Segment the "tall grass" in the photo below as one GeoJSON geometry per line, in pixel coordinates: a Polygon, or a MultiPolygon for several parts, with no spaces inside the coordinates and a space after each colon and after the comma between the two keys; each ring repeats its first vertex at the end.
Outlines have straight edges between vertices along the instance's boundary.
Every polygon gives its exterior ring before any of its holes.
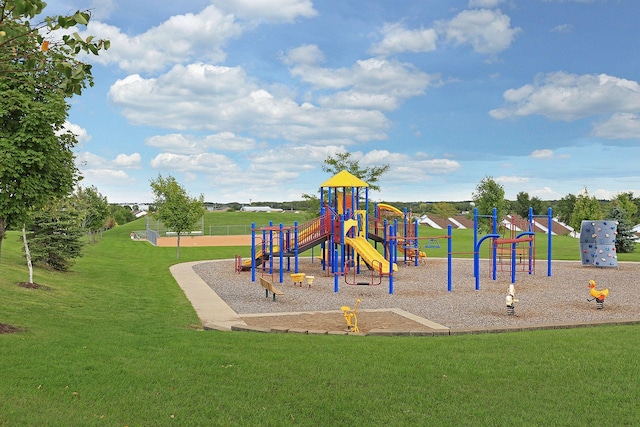
{"type": "MultiPolygon", "coordinates": [[[[72,272],[65,274],[36,269],[35,281],[52,289],[26,289],[15,285],[27,277],[17,234],[11,233],[4,243],[0,271],[0,321],[24,328],[21,333],[0,335],[0,425],[101,426],[152,426],[358,425],[633,425],[640,415],[636,405],[640,395],[637,385],[639,365],[634,355],[640,343],[637,325],[430,338],[317,336],[202,331],[196,314],[167,269],[176,262],[174,248],[159,248],[129,239],[129,231],[140,228],[139,222],[107,232],[103,241],[87,247],[72,272]]],[[[203,259],[228,258],[235,248],[182,248],[180,262],[203,259]]]]}

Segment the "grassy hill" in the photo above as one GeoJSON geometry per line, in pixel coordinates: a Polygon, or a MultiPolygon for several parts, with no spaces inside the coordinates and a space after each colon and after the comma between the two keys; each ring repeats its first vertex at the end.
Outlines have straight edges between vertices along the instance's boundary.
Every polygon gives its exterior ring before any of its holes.
{"type": "MultiPolygon", "coordinates": [[[[100,243],[85,247],[84,255],[68,274],[36,269],[35,281],[48,288],[30,289],[16,285],[28,277],[18,233],[10,233],[4,244],[0,268],[0,322],[20,327],[22,332],[0,335],[0,425],[101,426],[162,426],[349,425],[362,426],[387,425],[633,425],[639,417],[638,366],[634,355],[640,343],[638,326],[619,326],[428,338],[320,336],[203,331],[192,307],[169,273],[169,266],[176,262],[174,248],[159,248],[129,239],[129,231],[144,228],[142,220],[107,232],[100,243]]],[[[179,262],[231,257],[238,248],[183,248],[179,262]]]]}

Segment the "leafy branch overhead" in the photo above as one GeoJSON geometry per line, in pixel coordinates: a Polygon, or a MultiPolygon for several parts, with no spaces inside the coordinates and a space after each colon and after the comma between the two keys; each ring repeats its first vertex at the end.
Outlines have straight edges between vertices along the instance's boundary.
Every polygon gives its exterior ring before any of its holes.
{"type": "Polygon", "coordinates": [[[76,11],[75,14],[46,17],[33,25],[32,20],[42,13],[46,3],[41,0],[2,0],[0,6],[0,78],[16,78],[16,74],[29,73],[39,74],[53,68],[62,77],[56,86],[67,96],[80,95],[87,83],[93,87],[92,66],[76,58],[79,53],[98,55],[100,51],[110,49],[110,40],[96,39],[93,35],[83,38],[77,33],[59,35],[78,26],[87,26],[91,17],[89,11],[76,11]]]}
{"type": "Polygon", "coordinates": [[[67,197],[81,178],[73,150],[78,138],[64,127],[70,106],[66,99],[80,94],[87,84],[92,85],[91,65],[79,60],[84,54],[93,55],[109,47],[109,42],[91,37],[82,38],[74,29],[78,26],[86,26],[90,19],[90,13],[79,11],[68,16],[38,18],[47,4],[41,0],[0,0],[0,112],[0,245],[7,229],[22,224],[30,211],[45,208],[53,199],[67,197]]]}

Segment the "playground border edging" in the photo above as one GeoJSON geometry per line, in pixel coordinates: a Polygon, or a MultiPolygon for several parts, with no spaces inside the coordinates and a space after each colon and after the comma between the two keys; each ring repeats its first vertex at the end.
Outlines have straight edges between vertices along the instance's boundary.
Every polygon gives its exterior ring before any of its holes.
{"type": "MultiPolygon", "coordinates": [[[[607,320],[592,322],[582,322],[555,324],[547,324],[507,327],[485,328],[452,328],[447,330],[417,331],[374,329],[366,333],[341,331],[309,330],[302,328],[293,328],[275,327],[271,328],[267,327],[251,326],[243,324],[236,324],[231,326],[231,331],[246,332],[269,333],[285,333],[311,335],[339,335],[362,336],[412,336],[429,337],[484,334],[507,333],[540,330],[563,329],[571,329],[614,325],[636,325],[640,324],[640,319],[635,319],[623,319],[607,320]]],[[[206,325],[204,329],[208,330],[229,331],[229,329],[216,327],[215,325],[206,325]]]]}

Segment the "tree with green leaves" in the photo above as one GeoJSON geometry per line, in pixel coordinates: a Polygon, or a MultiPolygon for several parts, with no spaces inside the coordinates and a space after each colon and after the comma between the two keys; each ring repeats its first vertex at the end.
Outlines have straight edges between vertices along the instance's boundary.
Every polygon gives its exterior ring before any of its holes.
{"type": "Polygon", "coordinates": [[[78,212],[81,227],[87,235],[87,241],[91,239],[95,242],[97,233],[104,228],[106,220],[109,215],[109,204],[106,197],[99,193],[98,189],[94,186],[90,186],[85,188],[78,186],[71,199],[74,207],[78,212]]]}
{"type": "Polygon", "coordinates": [[[380,166],[375,166],[362,168],[357,160],[353,159],[351,153],[347,152],[343,153],[338,153],[334,156],[330,156],[324,160],[323,171],[334,175],[344,170],[346,170],[350,173],[366,182],[371,190],[380,190],[378,183],[381,176],[389,170],[390,166],[387,164],[380,166]]]}
{"type": "Polygon", "coordinates": [[[633,231],[633,224],[630,222],[629,215],[619,204],[612,204],[607,213],[607,219],[615,220],[618,224],[615,244],[617,253],[630,253],[635,251],[636,241],[636,237],[633,231]]]}
{"type": "MultiPolygon", "coordinates": [[[[498,222],[500,222],[502,218],[507,212],[508,202],[504,199],[505,193],[504,188],[490,176],[485,176],[478,184],[472,196],[472,198],[479,215],[492,215],[496,207],[498,222]]],[[[480,225],[484,232],[491,232],[491,223],[487,220],[481,220],[480,225]]]]}
{"type": "Polygon", "coordinates": [[[579,231],[583,220],[598,220],[602,219],[602,213],[599,202],[595,196],[589,196],[588,189],[585,187],[582,193],[577,196],[576,200],[569,224],[574,230],[579,231]]]}
{"type": "MultiPolygon", "coordinates": [[[[49,203],[47,207],[32,212],[31,219],[27,228],[27,235],[31,260],[35,264],[49,267],[59,271],[68,271],[77,257],[81,256],[82,243],[81,238],[82,234],[76,210],[70,207],[70,198],[49,203]]],[[[25,238],[25,251],[27,247],[25,238]]]]}
{"type": "Polygon", "coordinates": [[[567,194],[566,196],[559,200],[556,204],[554,208],[554,212],[559,221],[565,224],[570,225],[573,212],[576,203],[577,197],[573,194],[567,194]]]}
{"type": "Polygon", "coordinates": [[[98,54],[99,50],[108,47],[108,43],[91,38],[83,39],[75,33],[57,38],[56,30],[65,29],[88,23],[90,17],[87,12],[78,12],[69,16],[46,17],[38,24],[31,24],[47,4],[40,0],[0,0],[0,118],[0,248],[7,229],[12,226],[20,226],[26,219],[29,212],[40,208],[56,197],[63,197],[71,193],[80,176],[74,161],[73,148],[77,142],[76,135],[64,129],[69,107],[66,99],[74,95],[80,95],[87,84],[92,85],[91,66],[78,60],[76,56],[82,52],[98,54]]]}
{"type": "Polygon", "coordinates": [[[153,215],[166,227],[177,234],[177,247],[176,258],[179,258],[180,252],[180,240],[183,233],[191,231],[196,223],[204,214],[204,196],[201,195],[197,198],[190,197],[185,189],[178,183],[174,177],[170,175],[165,178],[160,174],[156,179],[151,180],[151,186],[154,196],[154,202],[156,209],[153,215]]]}
{"type": "Polygon", "coordinates": [[[542,200],[537,197],[530,198],[529,194],[525,192],[519,192],[516,197],[516,200],[513,207],[515,213],[524,218],[528,218],[529,212],[529,208],[532,208],[534,215],[542,215],[545,209],[542,200]]]}
{"type": "Polygon", "coordinates": [[[445,202],[437,202],[432,205],[431,210],[435,215],[445,218],[453,217],[459,213],[457,209],[453,204],[445,202]]]}
{"type": "Polygon", "coordinates": [[[110,40],[95,39],[92,35],[83,39],[77,31],[59,36],[57,30],[67,30],[86,25],[90,22],[90,13],[86,11],[78,11],[69,15],[49,16],[38,19],[46,6],[46,2],[39,0],[0,0],[0,78],[21,81],[25,73],[34,76],[55,73],[59,78],[55,82],[36,79],[35,83],[41,89],[61,91],[65,96],[80,95],[87,84],[93,86],[93,81],[90,64],[80,61],[77,56],[81,52],[98,55],[100,50],[110,48],[110,40]]]}
{"type": "Polygon", "coordinates": [[[626,220],[631,224],[635,224],[637,216],[639,210],[638,206],[634,202],[633,192],[624,192],[616,195],[611,201],[611,205],[618,208],[626,213],[626,220]]]}
{"type": "Polygon", "coordinates": [[[109,207],[109,215],[108,222],[112,222],[109,227],[113,227],[118,225],[122,225],[135,220],[136,218],[130,206],[123,206],[115,204],[111,204],[109,207]]]}

